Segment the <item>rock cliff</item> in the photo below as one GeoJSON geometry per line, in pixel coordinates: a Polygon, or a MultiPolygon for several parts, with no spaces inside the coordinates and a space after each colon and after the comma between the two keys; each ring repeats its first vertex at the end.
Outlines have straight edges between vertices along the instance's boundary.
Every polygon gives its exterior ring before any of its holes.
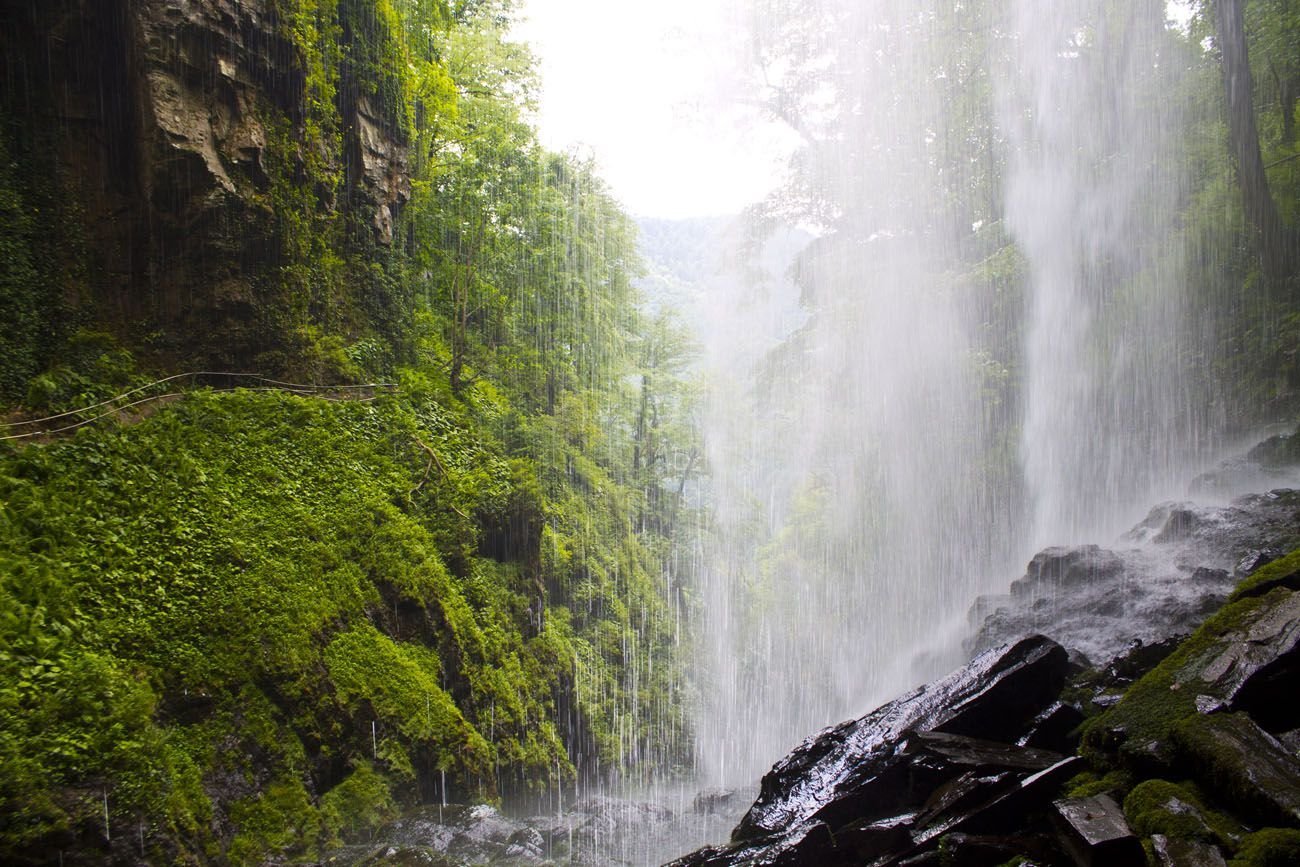
{"type": "Polygon", "coordinates": [[[63,292],[74,317],[108,326],[132,346],[245,368],[270,347],[291,343],[294,331],[313,324],[347,332],[366,330],[364,281],[338,280],[352,289],[330,293],[311,253],[310,235],[331,235],[347,251],[389,246],[409,193],[408,149],[396,106],[379,99],[360,66],[392,37],[356,4],[341,3],[333,16],[306,15],[295,0],[5,0],[0,3],[0,35],[6,48],[0,72],[0,114],[14,159],[58,200],[73,203],[52,230],[60,235],[65,250],[85,253],[90,266],[63,292]],[[353,63],[320,64],[321,57],[353,58],[353,63]]]}

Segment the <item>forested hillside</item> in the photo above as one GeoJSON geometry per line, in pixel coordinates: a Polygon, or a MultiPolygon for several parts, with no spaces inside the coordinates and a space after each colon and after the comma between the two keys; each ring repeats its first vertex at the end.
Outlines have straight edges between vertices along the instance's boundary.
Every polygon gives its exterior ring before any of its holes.
{"type": "Polygon", "coordinates": [[[680,501],[685,461],[671,462],[687,395],[674,378],[685,343],[638,312],[635,230],[586,163],[541,149],[526,118],[533,83],[529,53],[507,39],[511,3],[426,0],[292,0],[96,3],[7,1],[0,5],[4,58],[0,76],[0,395],[7,406],[0,449],[0,859],[8,863],[246,863],[315,857],[419,802],[522,800],[536,808],[575,783],[662,771],[689,760],[679,659],[681,591],[674,531],[693,520],[680,501]]]}
{"type": "Polygon", "coordinates": [[[1288,0],[1081,0],[1077,3],[781,0],[744,5],[753,100],[799,137],[785,185],[739,224],[644,222],[657,272],[643,276],[636,229],[589,160],[544,149],[531,125],[535,60],[509,37],[517,0],[0,0],[0,863],[316,863],[418,804],[497,803],[550,811],[595,783],[642,780],[717,764],[747,771],[889,681],[1027,543],[1086,531],[1258,425],[1292,419],[1300,401],[1300,150],[1300,11],[1288,0]],[[698,410],[698,354],[680,322],[716,336],[723,394],[698,410]],[[700,265],[725,244],[733,272],[722,278],[700,265]],[[713,557],[710,588],[689,571],[698,556],[713,557]]]}

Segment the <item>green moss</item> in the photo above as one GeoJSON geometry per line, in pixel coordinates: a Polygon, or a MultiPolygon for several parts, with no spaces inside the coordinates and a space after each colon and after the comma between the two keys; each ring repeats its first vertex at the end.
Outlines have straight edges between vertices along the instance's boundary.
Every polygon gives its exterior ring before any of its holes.
{"type": "Polygon", "coordinates": [[[1208,808],[1197,788],[1190,784],[1178,784],[1162,780],[1147,780],[1135,786],[1125,799],[1123,804],[1125,815],[1135,832],[1144,837],[1159,834],[1178,839],[1198,840],[1230,848],[1240,834],[1240,826],[1223,814],[1208,808]]]}
{"type": "Polygon", "coordinates": [[[1300,589],[1300,547],[1286,555],[1262,567],[1240,582],[1231,597],[1232,601],[1252,596],[1264,595],[1277,587],[1286,587],[1292,589],[1300,589]]]}
{"type": "Polygon", "coordinates": [[[1112,771],[1099,778],[1095,773],[1086,772],[1075,777],[1066,784],[1065,789],[1068,798],[1087,798],[1102,794],[1109,794],[1121,799],[1134,785],[1133,774],[1121,769],[1112,771]]]}
{"type": "Polygon", "coordinates": [[[376,726],[394,729],[414,744],[427,746],[439,768],[457,770],[465,778],[491,774],[491,750],[481,735],[469,724],[448,694],[439,686],[440,662],[433,652],[417,645],[396,642],[365,623],[339,635],[326,648],[324,659],[340,702],[351,712],[362,711],[361,702],[374,710],[376,726]]]}
{"type": "Polygon", "coordinates": [[[316,852],[320,833],[320,818],[301,782],[295,779],[274,780],[259,796],[238,800],[231,805],[230,818],[237,830],[226,852],[227,859],[234,864],[264,863],[274,857],[301,855],[311,856],[316,852]]]}
{"type": "Polygon", "coordinates": [[[1106,766],[1116,754],[1123,762],[1142,767],[1173,762],[1171,735],[1176,725],[1185,718],[1196,713],[1195,700],[1197,692],[1195,688],[1183,688],[1183,672],[1192,667],[1225,636],[1250,622],[1253,616],[1290,591],[1278,588],[1265,596],[1241,598],[1227,605],[1206,622],[1153,670],[1132,685],[1118,704],[1084,724],[1081,751],[1096,766],[1106,766]]]}
{"type": "Polygon", "coordinates": [[[321,798],[321,813],[324,824],[332,840],[336,842],[342,839],[356,839],[363,834],[369,835],[398,814],[390,787],[382,774],[378,773],[369,761],[360,760],[344,781],[338,784],[321,798]]]}
{"type": "Polygon", "coordinates": [[[1229,863],[1229,867],[1292,867],[1300,862],[1300,831],[1289,829],[1266,828],[1246,836],[1243,840],[1234,857],[1229,863]]]}

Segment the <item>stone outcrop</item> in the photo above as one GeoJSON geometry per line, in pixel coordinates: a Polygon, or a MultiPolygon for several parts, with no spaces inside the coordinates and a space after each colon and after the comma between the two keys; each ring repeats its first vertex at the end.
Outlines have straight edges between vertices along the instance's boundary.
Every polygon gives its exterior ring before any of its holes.
{"type": "MultiPolygon", "coordinates": [[[[330,114],[324,131],[309,131],[311,116],[307,50],[277,12],[293,5],[272,0],[52,0],[0,0],[0,32],[7,50],[0,71],[0,111],[18,121],[23,139],[10,144],[51,177],[77,225],[67,233],[90,263],[82,286],[69,288],[69,304],[93,309],[94,319],[131,337],[142,329],[156,329],[162,351],[206,350],[208,357],[236,365],[276,335],[257,334],[284,311],[271,308],[282,266],[294,264],[286,240],[286,210],[296,219],[329,220],[335,214],[369,230],[371,243],[392,244],[395,222],[409,196],[408,155],[395,117],[345,80],[334,87],[333,105],[315,109],[330,114]]],[[[358,37],[346,28],[335,28],[319,38],[341,42],[317,47],[343,57],[356,52],[341,41],[358,37]]]]}
{"type": "MultiPolygon", "coordinates": [[[[726,845],[707,847],[673,862],[673,867],[730,867],[743,864],[844,865],[1002,864],[1019,857],[1034,863],[1089,865],[1159,864],[1217,865],[1245,845],[1247,829],[1265,828],[1248,839],[1300,840],[1300,711],[1293,699],[1300,682],[1300,593],[1276,584],[1262,596],[1242,594],[1185,641],[1136,646],[1101,669],[1071,669],[1064,648],[1038,635],[986,652],[966,667],[861,717],[829,729],[802,743],[764,778],[761,793],[726,845]]],[[[1088,549],[1043,559],[1060,567],[1048,580],[1070,582],[1072,572],[1111,562],[1102,551],[1088,549]]]]}
{"type": "Polygon", "coordinates": [[[985,653],[952,675],[920,688],[859,719],[833,727],[804,742],[764,777],[758,798],[733,833],[731,845],[706,849],[675,862],[678,867],[750,864],[886,864],[936,851],[940,841],[959,834],[969,847],[999,849],[998,838],[1025,830],[1017,826],[1024,811],[1047,801],[1064,781],[1080,770],[1080,760],[1020,743],[1054,715],[1054,706],[1066,680],[1068,660],[1062,647],[1042,637],[1032,637],[985,653]]]}
{"type": "Polygon", "coordinates": [[[1129,649],[1134,640],[1153,645],[1171,635],[1188,634],[1224,603],[1240,578],[1285,553],[1278,540],[1300,537],[1300,491],[1280,488],[1264,494],[1244,495],[1223,506],[1200,506],[1184,502],[1159,504],[1111,550],[1094,545],[1048,548],[1031,559],[1024,576],[1012,583],[1007,594],[981,597],[969,613],[975,634],[968,647],[973,653],[1035,632],[1054,638],[1088,665],[1104,665],[1129,649]]]}

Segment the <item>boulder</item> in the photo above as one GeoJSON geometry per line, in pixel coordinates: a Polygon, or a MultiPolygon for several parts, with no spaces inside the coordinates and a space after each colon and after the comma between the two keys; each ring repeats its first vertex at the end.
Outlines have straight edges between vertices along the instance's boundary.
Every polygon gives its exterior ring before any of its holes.
{"type": "MultiPolygon", "coordinates": [[[[1122,537],[1114,550],[1091,545],[1047,548],[1029,562],[1025,575],[1013,582],[1005,594],[980,597],[968,615],[975,632],[967,648],[974,652],[1033,633],[1045,634],[1100,667],[1126,652],[1132,639],[1153,646],[1172,635],[1189,633],[1225,602],[1242,576],[1287,552],[1277,547],[1277,540],[1300,537],[1300,491],[1277,489],[1267,493],[1242,496],[1225,506],[1206,506],[1185,502],[1168,502],[1153,508],[1144,520],[1122,537]]],[[[1268,586],[1300,586],[1300,569],[1291,568],[1285,575],[1273,576],[1268,586]]]]}
{"type": "Polygon", "coordinates": [[[1277,731],[1295,728],[1300,721],[1300,707],[1294,703],[1295,686],[1300,669],[1300,593],[1278,591],[1269,604],[1264,605],[1213,644],[1179,679],[1180,686],[1211,698],[1212,702],[1201,702],[1202,712],[1222,706],[1235,711],[1247,711],[1266,728],[1277,731]]]}
{"type": "Polygon", "coordinates": [[[896,749],[909,731],[937,731],[1011,742],[1023,734],[1024,727],[1055,700],[1065,682],[1068,655],[1059,645],[1039,635],[977,656],[969,665],[938,681],[925,685],[861,718],[828,729],[804,742],[763,777],[759,796],[736,829],[732,839],[739,841],[789,828],[809,818],[831,802],[851,800],[859,790],[865,790],[896,763],[896,749]]]}
{"type": "Polygon", "coordinates": [[[1081,760],[1017,742],[1057,715],[1051,711],[1064,684],[1069,661],[1062,647],[1037,635],[981,655],[964,668],[853,721],[829,729],[806,741],[765,775],[758,798],[733,833],[730,846],[704,848],[673,863],[679,867],[693,867],[748,864],[804,864],[837,865],[925,863],[953,833],[984,840],[969,844],[972,854],[1001,852],[1006,840],[995,845],[985,840],[1024,830],[1024,814],[1040,808],[1066,779],[1080,771],[1081,760]]]}
{"type": "Polygon", "coordinates": [[[1129,826],[1118,804],[1108,795],[1103,794],[1088,798],[1062,800],[1054,802],[1055,816],[1065,848],[1078,867],[1145,867],[1146,861],[1145,854],[1140,842],[1129,826]]]}
{"type": "Polygon", "coordinates": [[[1261,823],[1295,827],[1300,825],[1300,765],[1295,756],[1244,713],[1213,713],[1188,717],[1175,728],[1175,737],[1180,748],[1188,758],[1198,781],[1245,815],[1261,823]]]}
{"type": "Polygon", "coordinates": [[[1153,835],[1151,839],[1157,867],[1227,867],[1221,851],[1214,845],[1200,841],[1171,838],[1161,835],[1153,835]]]}

